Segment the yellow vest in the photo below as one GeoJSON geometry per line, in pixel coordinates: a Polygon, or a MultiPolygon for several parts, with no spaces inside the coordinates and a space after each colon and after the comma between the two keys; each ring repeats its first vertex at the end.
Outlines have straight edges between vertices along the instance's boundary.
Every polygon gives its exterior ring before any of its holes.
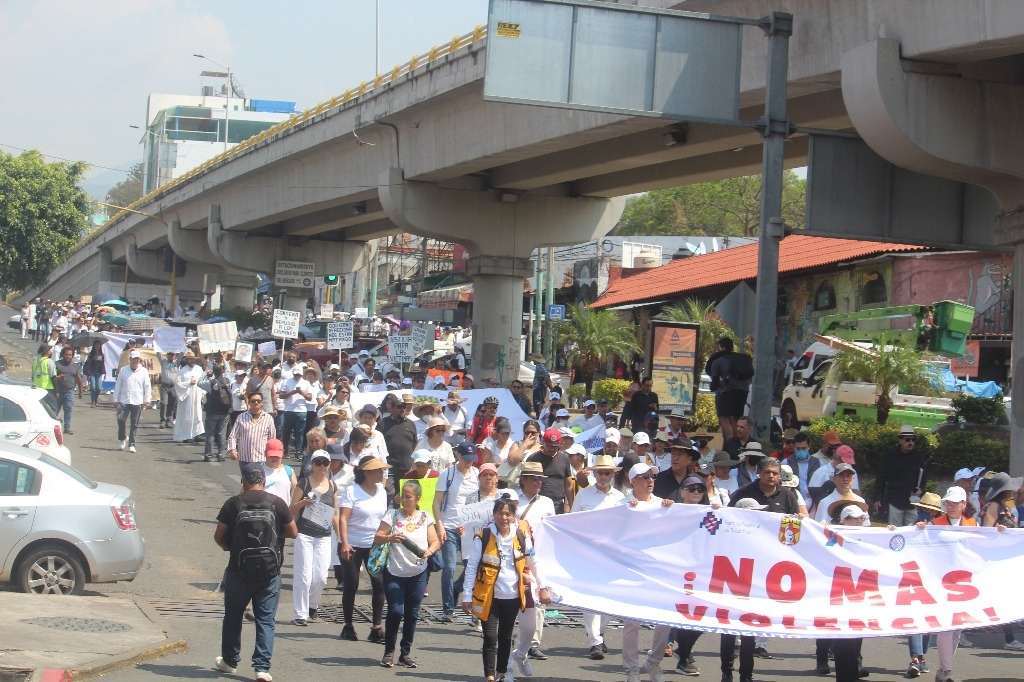
{"type": "MultiPolygon", "coordinates": [[[[486,527],[474,535],[483,543],[481,557],[473,587],[472,600],[473,615],[482,621],[488,620],[493,594],[493,588],[501,568],[501,558],[498,553],[496,536],[486,527]]],[[[513,539],[513,551],[514,565],[517,572],[521,611],[526,610],[526,590],[523,575],[526,570],[526,557],[523,545],[525,538],[525,532],[521,525],[526,522],[520,521],[513,539]]]]}
{"type": "Polygon", "coordinates": [[[54,390],[53,378],[49,372],[47,363],[50,359],[41,356],[37,356],[33,363],[33,384],[37,387],[49,390],[54,390]]]}

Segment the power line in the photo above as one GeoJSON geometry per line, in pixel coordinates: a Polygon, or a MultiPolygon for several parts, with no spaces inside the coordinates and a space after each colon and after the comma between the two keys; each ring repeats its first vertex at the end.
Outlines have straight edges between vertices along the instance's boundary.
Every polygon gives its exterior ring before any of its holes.
{"type": "Polygon", "coordinates": [[[86,163],[89,167],[115,171],[124,173],[128,176],[132,171],[118,168],[109,167],[80,160],[74,160],[49,154],[44,153],[36,149],[28,149],[0,142],[0,147],[4,147],[24,152],[35,151],[45,158],[72,163],[86,163]]]}

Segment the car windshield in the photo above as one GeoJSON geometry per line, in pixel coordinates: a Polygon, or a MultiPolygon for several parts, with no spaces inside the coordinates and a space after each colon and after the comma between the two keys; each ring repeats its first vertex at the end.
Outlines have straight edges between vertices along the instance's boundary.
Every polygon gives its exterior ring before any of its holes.
{"type": "Polygon", "coordinates": [[[59,419],[58,418],[57,414],[51,406],[46,398],[47,398],[47,395],[43,395],[39,400],[40,405],[44,408],[49,417],[55,420],[59,419]]]}
{"type": "Polygon", "coordinates": [[[90,479],[82,473],[70,466],[46,454],[40,453],[38,457],[39,461],[49,465],[57,469],[90,489],[95,489],[98,484],[90,479]]]}

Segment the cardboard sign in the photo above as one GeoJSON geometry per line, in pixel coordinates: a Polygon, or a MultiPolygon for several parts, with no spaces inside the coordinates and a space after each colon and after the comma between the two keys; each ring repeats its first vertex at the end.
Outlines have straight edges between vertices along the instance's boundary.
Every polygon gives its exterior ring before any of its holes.
{"type": "Polygon", "coordinates": [[[272,320],[272,335],[281,338],[298,338],[300,323],[300,312],[282,309],[274,309],[272,320]]]}
{"type": "Polygon", "coordinates": [[[418,355],[423,352],[427,341],[427,336],[428,332],[426,327],[422,326],[414,326],[411,330],[412,346],[414,355],[418,355]]]}
{"type": "Polygon", "coordinates": [[[186,327],[168,327],[157,327],[153,329],[154,342],[154,346],[157,352],[164,353],[172,352],[179,354],[186,352],[186,327]]]}
{"type": "Polygon", "coordinates": [[[201,352],[205,354],[209,353],[222,352],[234,350],[237,339],[237,326],[234,320],[220,323],[208,324],[201,324],[197,326],[197,333],[199,340],[201,352]]]}
{"type": "Polygon", "coordinates": [[[413,347],[413,337],[409,336],[391,335],[388,342],[388,361],[394,363],[409,363],[413,361],[415,356],[415,350],[413,347]]]}
{"type": "Polygon", "coordinates": [[[348,349],[354,347],[354,336],[353,323],[349,322],[336,322],[327,325],[327,348],[332,350],[348,349]]]}

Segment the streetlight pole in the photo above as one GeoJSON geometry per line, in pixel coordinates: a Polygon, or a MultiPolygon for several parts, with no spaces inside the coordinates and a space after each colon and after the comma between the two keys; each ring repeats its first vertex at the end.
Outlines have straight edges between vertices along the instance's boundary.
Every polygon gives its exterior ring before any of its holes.
{"type": "Polygon", "coordinates": [[[224,148],[227,152],[228,144],[229,122],[230,100],[232,88],[231,73],[231,67],[225,65],[213,59],[201,54],[193,53],[195,57],[208,61],[226,70],[226,75],[227,83],[225,97],[225,127],[224,148]]]}

